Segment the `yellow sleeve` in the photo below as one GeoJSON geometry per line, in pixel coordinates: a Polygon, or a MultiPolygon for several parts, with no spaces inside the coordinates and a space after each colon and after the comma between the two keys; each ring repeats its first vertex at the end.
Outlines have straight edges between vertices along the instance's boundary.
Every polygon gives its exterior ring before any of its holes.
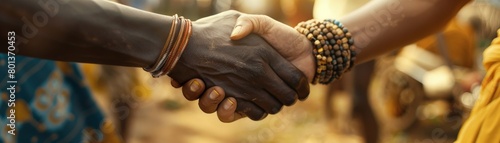
{"type": "MultiPolygon", "coordinates": [[[[482,84],[481,94],[474,107],[469,118],[462,127],[460,131],[456,142],[462,143],[489,142],[500,142],[500,114],[498,113],[500,109],[500,41],[500,37],[495,38],[490,47],[485,50],[483,54],[484,58],[483,60],[483,64],[487,72],[482,84]]],[[[500,35],[500,29],[499,29],[497,35],[500,35]]]]}

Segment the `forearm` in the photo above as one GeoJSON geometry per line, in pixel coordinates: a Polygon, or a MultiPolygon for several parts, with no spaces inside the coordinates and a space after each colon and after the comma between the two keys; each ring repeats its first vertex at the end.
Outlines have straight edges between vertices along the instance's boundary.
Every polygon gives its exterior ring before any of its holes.
{"type": "Polygon", "coordinates": [[[404,46],[411,43],[428,35],[436,32],[446,25],[446,23],[470,0],[377,0],[372,1],[356,11],[339,19],[351,32],[355,41],[355,45],[358,49],[359,54],[357,58],[357,63],[365,62],[390,51],[404,46]]]}
{"type": "MultiPolygon", "coordinates": [[[[0,5],[0,32],[4,33],[0,38],[6,36],[8,31],[16,31],[17,54],[22,55],[47,59],[66,61],[116,65],[125,66],[142,67],[146,67],[154,63],[164,45],[165,40],[169,32],[172,19],[173,18],[138,10],[122,5],[108,1],[90,0],[8,0],[0,5]],[[44,5],[50,8],[45,10],[44,5]]],[[[6,52],[7,48],[1,48],[0,52],[6,52]]]]}

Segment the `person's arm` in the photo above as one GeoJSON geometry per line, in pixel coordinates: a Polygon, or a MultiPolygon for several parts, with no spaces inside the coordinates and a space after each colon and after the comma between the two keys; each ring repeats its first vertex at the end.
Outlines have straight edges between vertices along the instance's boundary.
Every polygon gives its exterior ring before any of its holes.
{"type": "MultiPolygon", "coordinates": [[[[374,0],[344,17],[338,19],[352,33],[354,40],[354,44],[358,52],[356,63],[362,63],[395,49],[402,47],[441,29],[470,0],[374,0]]],[[[238,21],[231,37],[234,41],[240,39],[253,32],[263,37],[283,56],[304,72],[310,80],[314,76],[315,68],[312,52],[312,45],[306,38],[294,29],[266,16],[258,15],[244,15],[238,19],[238,21]]]]}
{"type": "MultiPolygon", "coordinates": [[[[54,0],[42,1],[20,0],[8,0],[0,6],[0,33],[5,33],[4,38],[11,31],[16,31],[16,54],[33,57],[63,61],[81,62],[139,67],[149,67],[154,64],[160,70],[155,73],[166,74],[183,85],[191,78],[202,78],[205,83],[188,83],[191,85],[204,84],[208,87],[219,86],[225,89],[224,94],[234,98],[238,103],[231,106],[242,116],[247,116],[254,120],[264,119],[268,113],[273,114],[278,112],[285,105],[291,105],[298,99],[305,99],[309,93],[307,80],[301,72],[272,49],[264,40],[255,35],[236,41],[231,41],[229,37],[239,13],[232,11],[225,12],[198,20],[185,28],[181,26],[175,30],[179,33],[190,33],[188,38],[183,38],[186,34],[172,34],[174,38],[169,38],[179,42],[169,42],[173,50],[163,50],[171,25],[172,17],[164,16],[139,10],[112,2],[95,0],[54,0]],[[179,56],[159,58],[161,51],[167,51],[179,56]],[[187,44],[185,49],[180,48],[183,43],[187,44]],[[45,7],[47,2],[52,2],[50,6],[45,7]],[[166,62],[155,62],[159,59],[166,62]]],[[[1,52],[6,52],[7,48],[2,48],[1,52]]]]}
{"type": "Polygon", "coordinates": [[[471,0],[374,0],[353,12],[339,19],[349,30],[352,34],[355,42],[355,46],[359,48],[358,63],[365,62],[383,54],[416,41],[426,36],[434,33],[443,28],[458,12],[462,7],[471,0]]]}
{"type": "MultiPolygon", "coordinates": [[[[172,17],[161,15],[139,10],[113,2],[101,0],[51,0],[43,1],[21,0],[6,0],[0,6],[0,33],[2,38],[6,38],[8,31],[15,31],[17,54],[22,55],[46,59],[65,61],[140,67],[146,67],[152,65],[159,55],[170,29],[172,17]]],[[[4,53],[7,52],[7,48],[0,48],[0,52],[4,53]]]]}

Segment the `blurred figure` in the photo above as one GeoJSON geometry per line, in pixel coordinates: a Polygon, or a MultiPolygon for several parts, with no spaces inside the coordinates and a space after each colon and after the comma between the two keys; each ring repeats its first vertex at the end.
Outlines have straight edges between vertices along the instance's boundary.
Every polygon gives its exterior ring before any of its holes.
{"type": "MultiPolygon", "coordinates": [[[[475,70],[475,42],[474,33],[469,25],[460,24],[453,20],[442,33],[424,38],[415,44],[403,48],[401,52],[394,56],[385,57],[379,61],[375,78],[372,82],[371,95],[371,104],[377,114],[377,118],[381,124],[384,124],[384,130],[393,134],[406,131],[411,129],[411,137],[407,140],[426,138],[431,138],[427,130],[429,126],[446,128],[445,132],[451,137],[457,135],[461,122],[457,121],[450,122],[450,120],[461,119],[465,118],[469,109],[462,106],[460,98],[461,94],[465,91],[470,91],[470,89],[463,89],[459,84],[467,75],[475,70]],[[426,120],[434,120],[433,124],[426,123],[426,120]],[[415,121],[424,121],[418,124],[414,125],[415,121]]],[[[480,77],[477,77],[474,82],[477,85],[480,81],[480,77]]],[[[471,84],[466,88],[471,88],[471,84]]]]}

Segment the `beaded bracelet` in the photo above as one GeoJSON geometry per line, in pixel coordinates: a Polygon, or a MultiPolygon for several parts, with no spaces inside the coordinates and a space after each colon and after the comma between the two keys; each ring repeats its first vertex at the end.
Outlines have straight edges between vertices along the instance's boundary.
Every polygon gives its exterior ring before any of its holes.
{"type": "Polygon", "coordinates": [[[310,20],[305,22],[300,23],[294,28],[299,32],[305,36],[312,43],[313,47],[313,54],[316,59],[316,70],[312,84],[317,84],[318,82],[322,84],[327,84],[337,79],[341,78],[342,74],[348,71],[353,67],[355,59],[356,54],[354,45],[354,41],[350,32],[340,22],[336,20],[327,19],[323,21],[314,20],[310,20]]]}
{"type": "Polygon", "coordinates": [[[172,24],[170,28],[170,31],[166,40],[163,48],[159,56],[153,65],[143,69],[146,71],[151,73],[154,78],[157,78],[164,75],[168,74],[176,64],[182,53],[186,47],[192,32],[192,24],[190,20],[186,19],[175,14],[173,17],[172,24]]]}

